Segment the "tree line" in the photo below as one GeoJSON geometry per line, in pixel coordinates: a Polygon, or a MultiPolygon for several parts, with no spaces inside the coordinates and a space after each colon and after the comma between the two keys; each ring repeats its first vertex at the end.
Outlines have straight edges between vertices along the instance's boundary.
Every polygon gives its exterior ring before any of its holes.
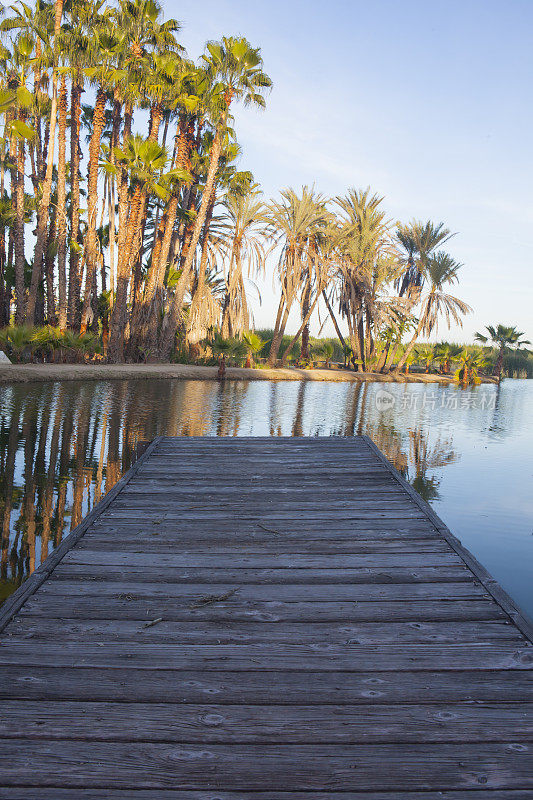
{"type": "Polygon", "coordinates": [[[195,359],[214,337],[241,340],[253,327],[252,298],[256,276],[273,269],[278,302],[267,362],[285,364],[298,340],[303,358],[309,358],[309,324],[320,308],[329,316],[353,369],[403,369],[419,340],[432,334],[440,318],[459,324],[470,307],[450,292],[462,265],[444,250],[453,233],[442,223],[415,221],[402,225],[386,216],[382,197],[368,189],[351,189],[343,196],[328,198],[310,186],[284,189],[278,198],[267,200],[250,172],[239,168],[240,155],[233,112],[238,103],[264,108],[271,84],[259,49],[240,36],[208,42],[198,62],[190,59],[179,40],[180,26],[176,19],[165,20],[156,0],[119,0],[115,6],[98,0],[27,4],[18,0],[0,20],[2,73],[0,108],[4,119],[0,167],[0,328],[14,324],[28,332],[44,325],[64,350],[84,343],[111,362],[171,359],[177,343],[195,359]],[[281,346],[292,311],[299,310],[299,327],[285,348],[281,346]]]}

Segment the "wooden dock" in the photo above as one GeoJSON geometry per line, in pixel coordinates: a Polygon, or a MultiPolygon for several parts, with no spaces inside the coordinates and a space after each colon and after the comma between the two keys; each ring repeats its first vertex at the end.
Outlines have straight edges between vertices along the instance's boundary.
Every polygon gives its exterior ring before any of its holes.
{"type": "Polygon", "coordinates": [[[348,438],[162,438],[153,442],[132,469],[6,604],[0,622],[4,627],[0,648],[0,800],[391,800],[531,800],[533,796],[533,651],[530,625],[503,591],[365,437],[348,438]]]}

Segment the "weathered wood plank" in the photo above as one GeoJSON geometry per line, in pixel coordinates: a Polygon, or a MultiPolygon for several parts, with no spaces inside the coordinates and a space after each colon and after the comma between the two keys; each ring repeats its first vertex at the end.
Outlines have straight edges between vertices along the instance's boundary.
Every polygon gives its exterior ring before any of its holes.
{"type": "Polygon", "coordinates": [[[55,570],[51,581],[136,582],[187,584],[217,583],[226,584],[305,584],[309,586],[316,584],[367,584],[451,582],[471,581],[471,573],[462,565],[430,567],[403,567],[328,569],[299,569],[283,568],[279,569],[215,568],[187,568],[155,566],[133,566],[61,564],[55,570]]]}
{"type": "MultiPolygon", "coordinates": [[[[332,520],[326,528],[322,520],[316,520],[312,516],[307,519],[292,518],[284,521],[279,530],[285,536],[296,535],[302,539],[308,535],[312,538],[322,535],[325,540],[344,538],[348,536],[371,538],[382,535],[386,538],[408,537],[411,533],[442,540],[435,528],[426,519],[384,520],[379,519],[367,520],[348,519],[332,520]]],[[[120,519],[110,519],[103,513],[91,527],[94,532],[106,530],[129,533],[133,530],[148,530],[155,525],[162,526],[175,534],[186,535],[209,533],[219,536],[223,533],[232,533],[245,536],[251,533],[264,536],[269,533],[259,526],[260,520],[239,518],[238,528],[232,519],[225,517],[215,522],[201,519],[184,519],[166,512],[158,512],[148,520],[138,514],[122,514],[120,519]]]]}
{"type": "MultiPolygon", "coordinates": [[[[408,567],[412,568],[457,565],[465,566],[457,554],[447,551],[428,554],[355,554],[334,555],[282,554],[273,553],[268,555],[240,553],[237,566],[244,568],[265,569],[271,568],[304,569],[321,571],[325,569],[375,568],[384,569],[391,567],[408,567]]],[[[62,562],[63,566],[71,564],[97,566],[123,565],[127,566],[188,568],[193,567],[219,569],[235,568],[235,553],[209,552],[198,554],[179,551],[168,554],[127,553],[120,550],[102,553],[98,551],[76,549],[66,555],[62,562]]]]}
{"type": "Polygon", "coordinates": [[[480,742],[499,741],[528,742],[533,738],[533,703],[459,704],[374,706],[326,705],[206,705],[159,703],[62,702],[9,700],[3,703],[0,725],[0,737],[66,740],[85,740],[125,742],[219,743],[334,744],[379,743],[480,742]]]}
{"type": "Polygon", "coordinates": [[[0,696],[8,699],[89,700],[113,701],[237,704],[307,704],[312,699],[315,704],[386,705],[408,703],[461,703],[470,704],[479,702],[512,703],[533,702],[533,670],[528,670],[364,672],[342,671],[320,672],[270,671],[265,681],[265,672],[257,669],[245,672],[219,671],[153,670],[148,663],[145,669],[129,668],[100,668],[92,666],[64,667],[17,664],[13,666],[0,666],[0,696]]]}
{"type": "Polygon", "coordinates": [[[92,595],[89,603],[80,603],[74,598],[66,596],[39,596],[28,600],[19,614],[21,619],[27,616],[70,619],[132,619],[144,621],[161,617],[168,621],[189,621],[193,620],[277,623],[282,622],[391,622],[471,621],[475,620],[486,621],[508,618],[495,602],[486,600],[443,600],[360,602],[290,602],[245,600],[237,594],[227,600],[203,605],[181,604],[174,599],[130,596],[106,596],[92,595]]]}
{"type": "Polygon", "coordinates": [[[57,785],[59,776],[63,786],[87,786],[107,788],[175,788],[177,780],[182,789],[197,789],[208,783],[212,786],[235,790],[262,790],[267,784],[271,790],[323,791],[325,782],[329,791],[351,791],[356,780],[359,790],[426,790],[430,785],[441,789],[533,788],[533,773],[531,769],[531,747],[524,743],[449,744],[297,745],[243,745],[237,749],[227,745],[180,745],[159,743],[64,741],[59,748],[56,743],[39,740],[9,739],[4,742],[3,784],[7,786],[27,781],[28,764],[39,779],[40,785],[57,785]]]}
{"type": "MultiPolygon", "coordinates": [[[[382,495],[387,498],[407,501],[406,495],[397,485],[391,477],[386,476],[383,480],[369,479],[352,484],[337,486],[316,480],[306,480],[303,485],[300,478],[284,476],[282,484],[269,485],[267,495],[290,499],[311,499],[314,492],[320,489],[321,498],[333,500],[339,498],[370,499],[382,495]]],[[[197,489],[197,481],[187,481],[181,476],[171,477],[166,473],[162,472],[161,476],[151,478],[143,474],[137,477],[134,487],[126,487],[124,491],[128,494],[142,493],[169,494],[180,500],[189,498],[190,494],[197,489]]],[[[202,492],[202,498],[209,502],[225,499],[237,490],[240,496],[257,499],[265,499],[265,485],[258,481],[251,484],[243,482],[242,478],[226,475],[202,492]]]]}
{"type": "Polygon", "coordinates": [[[175,669],[194,670],[223,669],[239,671],[262,669],[266,671],[294,669],[302,672],[343,670],[350,671],[452,670],[531,669],[533,664],[533,647],[511,643],[437,645],[430,643],[393,645],[339,645],[324,643],[305,645],[281,643],[248,645],[183,645],[151,643],[143,644],[135,642],[90,644],[33,640],[10,637],[8,646],[0,651],[0,665],[17,664],[67,667],[91,665],[97,667],[150,667],[154,669],[175,669]]]}
{"type": "Polygon", "coordinates": [[[315,557],[336,555],[353,557],[359,554],[413,554],[419,556],[425,554],[450,554],[449,547],[437,537],[426,539],[364,539],[358,538],[330,540],[309,538],[298,542],[274,535],[269,537],[269,532],[258,529],[259,535],[245,537],[236,535],[231,538],[183,538],[179,533],[161,532],[156,527],[148,531],[139,532],[135,530],[128,532],[109,531],[103,534],[92,532],[87,541],[82,540],[76,548],[76,555],[88,551],[101,554],[104,559],[104,553],[136,553],[147,554],[154,553],[181,554],[185,557],[193,556],[197,557],[223,555],[259,556],[265,557],[270,554],[277,556],[315,557]]]}
{"type": "Polygon", "coordinates": [[[147,521],[164,511],[166,519],[187,520],[218,520],[226,518],[230,513],[232,519],[258,520],[267,523],[276,520],[286,521],[296,519],[306,520],[311,512],[314,519],[327,520],[367,520],[380,519],[385,520],[424,519],[422,513],[408,503],[388,504],[377,502],[371,507],[360,507],[348,502],[345,509],[329,508],[312,504],[307,509],[303,503],[292,509],[288,503],[286,510],[252,509],[244,507],[240,512],[228,506],[227,512],[199,505],[179,508],[175,505],[173,512],[166,511],[172,502],[154,500],[150,502],[148,510],[146,498],[132,499],[123,501],[116,500],[112,507],[106,511],[104,519],[120,519],[122,514],[131,515],[140,510],[147,521]]]}
{"type": "Polygon", "coordinates": [[[13,621],[5,630],[7,645],[11,636],[19,639],[50,640],[57,638],[66,643],[130,642],[131,644],[152,642],[189,645],[245,645],[289,643],[302,645],[331,644],[348,646],[360,644],[441,643],[451,644],[523,641],[523,637],[509,621],[485,622],[396,622],[376,623],[370,622],[343,624],[309,622],[268,624],[251,622],[246,623],[229,621],[212,623],[202,620],[194,622],[178,622],[165,620],[160,616],[152,619],[160,620],[154,625],[150,625],[151,620],[127,620],[121,619],[101,620],[89,619],[85,620],[49,619],[24,615],[13,621]]]}
{"type": "Polygon", "coordinates": [[[203,604],[207,598],[211,602],[232,591],[238,592],[238,599],[254,601],[311,602],[315,603],[345,601],[356,602],[361,601],[438,600],[479,599],[488,597],[487,592],[473,580],[456,583],[412,583],[406,584],[389,582],[385,584],[277,584],[264,585],[244,584],[197,584],[151,583],[130,581],[116,582],[49,580],[40,588],[40,596],[66,596],[86,602],[88,597],[95,595],[104,596],[171,599],[189,605],[203,604]]]}

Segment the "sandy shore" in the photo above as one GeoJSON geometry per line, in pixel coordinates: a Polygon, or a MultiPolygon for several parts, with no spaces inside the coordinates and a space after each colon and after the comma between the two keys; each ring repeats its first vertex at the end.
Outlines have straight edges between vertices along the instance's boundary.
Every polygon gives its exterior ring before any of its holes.
{"type": "MultiPolygon", "coordinates": [[[[212,367],[177,364],[69,365],[35,364],[13,365],[2,365],[0,367],[0,383],[73,380],[164,379],[172,378],[186,380],[217,380],[217,367],[212,367]]],[[[252,369],[228,367],[225,380],[294,381],[303,381],[358,382],[363,381],[394,382],[398,383],[413,382],[450,384],[451,378],[432,374],[384,375],[373,373],[357,373],[340,369],[314,369],[308,370],[292,368],[278,369],[252,369]]],[[[494,382],[491,378],[486,382],[494,382]]]]}

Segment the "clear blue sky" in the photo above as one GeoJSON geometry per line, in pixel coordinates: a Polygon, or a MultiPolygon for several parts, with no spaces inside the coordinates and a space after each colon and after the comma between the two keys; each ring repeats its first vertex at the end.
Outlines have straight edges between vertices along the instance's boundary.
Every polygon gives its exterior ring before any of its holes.
{"type": "MultiPolygon", "coordinates": [[[[313,183],[327,195],[343,194],[349,186],[368,186],[386,198],[385,207],[393,218],[406,221],[414,217],[441,221],[458,234],[448,249],[464,266],[456,293],[475,309],[465,321],[463,330],[439,331],[439,335],[465,340],[488,323],[516,324],[533,340],[533,295],[532,262],[533,228],[532,105],[533,65],[531,42],[533,0],[402,0],[302,1],[204,0],[196,4],[164,0],[165,14],[179,19],[183,24],[182,41],[194,59],[201,53],[206,40],[239,33],[261,48],[266,69],[275,84],[265,112],[238,111],[236,129],[244,151],[239,167],[252,170],[268,197],[283,187],[313,183]]],[[[254,304],[257,327],[272,325],[275,302],[269,280],[264,286],[262,308],[254,304]]]]}

